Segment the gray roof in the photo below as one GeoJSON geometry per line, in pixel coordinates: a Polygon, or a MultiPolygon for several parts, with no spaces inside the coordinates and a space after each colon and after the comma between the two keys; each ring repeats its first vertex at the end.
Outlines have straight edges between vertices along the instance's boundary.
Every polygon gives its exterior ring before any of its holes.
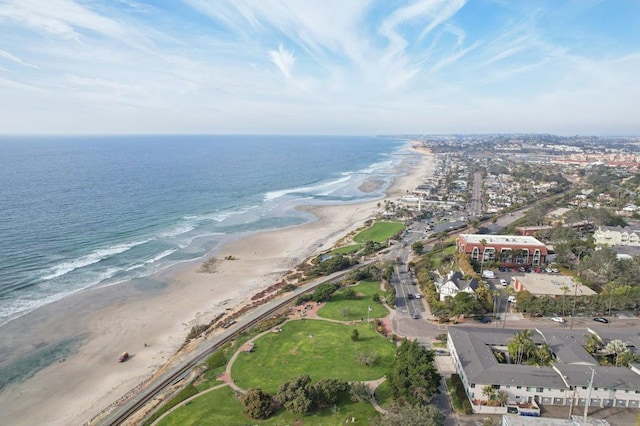
{"type": "MultiPolygon", "coordinates": [[[[583,347],[589,337],[589,333],[596,330],[573,330],[541,329],[533,331],[532,338],[536,343],[548,343],[558,360],[552,367],[544,367],[498,363],[492,351],[492,347],[505,347],[517,332],[523,330],[465,327],[448,327],[450,339],[469,383],[538,387],[558,389],[567,389],[571,386],[587,387],[593,368],[595,372],[593,386],[600,388],[632,390],[640,389],[640,374],[629,368],[623,367],[601,366],[583,347]]],[[[640,348],[640,331],[629,331],[600,329],[596,332],[605,343],[615,338],[640,348]]]]}
{"type": "Polygon", "coordinates": [[[598,361],[584,349],[584,347],[589,337],[589,333],[584,330],[567,330],[545,329],[539,331],[556,355],[558,363],[567,364],[592,365],[594,366],[598,365],[598,361]]]}
{"type": "MultiPolygon", "coordinates": [[[[600,388],[630,390],[640,390],[640,375],[633,373],[631,369],[611,366],[598,366],[593,368],[594,371],[593,388],[600,388]]],[[[583,366],[576,365],[556,364],[556,368],[564,378],[568,384],[572,386],[587,387],[591,376],[591,369],[583,366]]]]}

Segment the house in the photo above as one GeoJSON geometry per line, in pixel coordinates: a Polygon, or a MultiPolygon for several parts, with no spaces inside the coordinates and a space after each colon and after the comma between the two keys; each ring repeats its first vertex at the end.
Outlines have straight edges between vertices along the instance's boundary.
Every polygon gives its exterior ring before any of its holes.
{"type": "MultiPolygon", "coordinates": [[[[496,391],[505,391],[509,404],[535,403],[545,405],[576,406],[619,407],[640,408],[640,370],[638,365],[632,363],[629,368],[602,365],[585,348],[591,334],[604,344],[614,339],[623,341],[636,356],[640,345],[640,333],[636,331],[616,330],[606,328],[581,330],[551,329],[540,328],[532,330],[531,337],[536,345],[548,344],[556,360],[551,366],[516,364],[497,360],[496,353],[504,353],[518,330],[500,329],[484,329],[468,327],[448,327],[448,348],[454,365],[475,412],[482,412],[482,405],[477,402],[485,398],[482,390],[489,387],[496,391]]],[[[508,407],[500,407],[506,413],[508,407]]]]}
{"type": "Polygon", "coordinates": [[[465,281],[461,272],[457,271],[458,272],[451,271],[444,280],[439,283],[436,283],[436,287],[440,295],[440,301],[444,301],[446,297],[455,297],[460,292],[466,292],[472,294],[474,294],[478,286],[478,281],[474,278],[465,281]]]}
{"type": "Polygon", "coordinates": [[[593,237],[595,244],[599,245],[614,246],[640,246],[640,229],[636,229],[629,226],[625,227],[617,226],[599,226],[595,231],[593,237]]]}
{"type": "Polygon", "coordinates": [[[547,247],[542,242],[531,236],[494,235],[472,234],[459,234],[456,243],[457,249],[459,253],[466,253],[474,260],[478,262],[498,262],[505,266],[536,266],[544,264],[548,253],[547,247]]]}

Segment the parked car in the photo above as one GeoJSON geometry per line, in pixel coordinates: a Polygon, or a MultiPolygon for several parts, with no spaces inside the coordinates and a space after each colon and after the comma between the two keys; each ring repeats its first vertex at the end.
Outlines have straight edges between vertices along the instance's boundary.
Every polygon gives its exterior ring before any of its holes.
{"type": "Polygon", "coordinates": [[[526,272],[526,268],[522,267],[519,267],[518,270],[518,272],[524,272],[522,273],[526,272]]]}
{"type": "Polygon", "coordinates": [[[601,317],[596,317],[592,319],[594,321],[602,323],[609,323],[609,320],[605,318],[601,317]]]}
{"type": "Polygon", "coordinates": [[[500,279],[500,281],[499,281],[502,286],[507,286],[508,284],[506,280],[504,279],[500,279]]]}
{"type": "Polygon", "coordinates": [[[484,324],[491,323],[491,319],[487,317],[483,317],[479,319],[479,323],[480,322],[484,324]]]}
{"type": "Polygon", "coordinates": [[[564,318],[560,317],[551,317],[551,320],[558,323],[564,323],[567,321],[564,318]]]}
{"type": "Polygon", "coordinates": [[[508,302],[511,303],[516,303],[516,297],[512,295],[511,295],[509,296],[508,297],[508,302]]]}
{"type": "Polygon", "coordinates": [[[415,313],[412,315],[413,320],[414,319],[419,319],[419,314],[415,313]]]}

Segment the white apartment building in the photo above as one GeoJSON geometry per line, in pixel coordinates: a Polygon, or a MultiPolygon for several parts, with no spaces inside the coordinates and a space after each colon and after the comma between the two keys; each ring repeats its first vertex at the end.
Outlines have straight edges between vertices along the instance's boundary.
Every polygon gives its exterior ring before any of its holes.
{"type": "Polygon", "coordinates": [[[588,330],[539,329],[533,330],[532,337],[536,344],[548,343],[557,360],[551,367],[502,363],[498,361],[493,351],[506,351],[508,344],[519,330],[465,327],[449,327],[448,346],[453,362],[475,411],[480,411],[480,406],[473,402],[487,398],[483,394],[483,388],[489,385],[497,391],[506,391],[510,404],[521,404],[535,402],[542,405],[584,406],[587,401],[590,406],[640,408],[640,366],[624,367],[602,366],[584,348],[589,335],[594,333],[604,343],[614,339],[623,340],[635,353],[640,347],[640,336],[639,332],[609,332],[609,329],[588,330]]]}

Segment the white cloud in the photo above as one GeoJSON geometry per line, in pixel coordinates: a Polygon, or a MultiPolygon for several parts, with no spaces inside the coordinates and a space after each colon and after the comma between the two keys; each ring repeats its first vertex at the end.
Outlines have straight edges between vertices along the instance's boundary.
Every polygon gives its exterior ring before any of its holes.
{"type": "Polygon", "coordinates": [[[2,50],[0,50],[0,58],[3,58],[16,63],[18,64],[26,67],[38,69],[38,66],[35,65],[27,62],[17,57],[6,51],[2,50]]]}
{"type": "Polygon", "coordinates": [[[291,79],[291,73],[293,66],[295,62],[295,57],[292,51],[289,51],[284,48],[282,44],[280,44],[278,50],[273,50],[269,51],[269,54],[273,63],[280,69],[287,79],[291,79]]]}

